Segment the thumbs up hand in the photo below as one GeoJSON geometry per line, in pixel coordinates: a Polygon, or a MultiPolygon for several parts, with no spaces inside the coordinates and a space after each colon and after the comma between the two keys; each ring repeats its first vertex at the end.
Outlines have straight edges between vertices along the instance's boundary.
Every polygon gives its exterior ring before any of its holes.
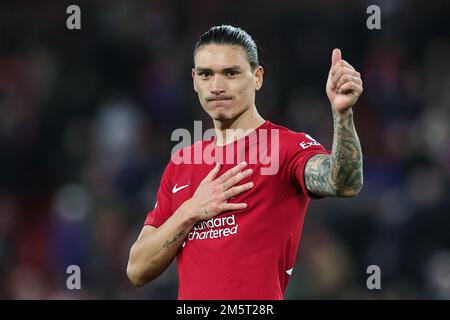
{"type": "Polygon", "coordinates": [[[361,76],[351,65],[341,58],[341,51],[338,49],[334,49],[332,53],[331,65],[326,86],[326,92],[332,106],[333,110],[339,113],[344,113],[354,106],[354,105],[363,91],[361,76]]]}

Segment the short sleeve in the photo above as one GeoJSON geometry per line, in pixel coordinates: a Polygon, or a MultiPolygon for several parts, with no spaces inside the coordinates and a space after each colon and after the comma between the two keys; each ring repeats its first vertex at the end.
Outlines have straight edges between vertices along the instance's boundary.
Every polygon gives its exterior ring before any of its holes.
{"type": "Polygon", "coordinates": [[[172,209],[171,184],[171,179],[172,171],[173,167],[172,160],[170,160],[163,173],[161,180],[160,185],[157,192],[157,200],[154,209],[148,212],[145,220],[144,225],[148,225],[156,227],[160,227],[172,214],[172,209]]]}
{"type": "Polygon", "coordinates": [[[286,169],[290,178],[292,183],[299,186],[304,194],[312,198],[321,198],[321,197],[310,193],[307,189],[304,177],[304,170],[309,159],[313,156],[319,154],[331,154],[331,152],[327,150],[317,141],[307,134],[303,133],[296,133],[289,138],[290,142],[287,152],[287,165],[286,169]]]}

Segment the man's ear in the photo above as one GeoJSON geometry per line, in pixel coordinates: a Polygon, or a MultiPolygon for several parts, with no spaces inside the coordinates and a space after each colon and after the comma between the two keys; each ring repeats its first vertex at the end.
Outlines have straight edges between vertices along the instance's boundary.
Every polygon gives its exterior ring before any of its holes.
{"type": "Polygon", "coordinates": [[[257,91],[260,90],[263,84],[263,80],[264,70],[262,66],[258,66],[255,70],[254,72],[255,84],[255,88],[257,91]]]}
{"type": "Polygon", "coordinates": [[[192,75],[193,83],[194,91],[197,92],[198,92],[195,79],[195,68],[192,68],[192,75]]]}

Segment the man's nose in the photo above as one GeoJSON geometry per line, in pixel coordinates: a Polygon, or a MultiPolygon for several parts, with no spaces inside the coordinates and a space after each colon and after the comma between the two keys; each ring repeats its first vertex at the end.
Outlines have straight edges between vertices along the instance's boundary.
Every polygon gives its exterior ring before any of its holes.
{"type": "Polygon", "coordinates": [[[210,89],[211,93],[216,94],[218,94],[222,93],[226,91],[226,87],[224,79],[219,75],[216,76],[212,78],[211,87],[210,89]]]}

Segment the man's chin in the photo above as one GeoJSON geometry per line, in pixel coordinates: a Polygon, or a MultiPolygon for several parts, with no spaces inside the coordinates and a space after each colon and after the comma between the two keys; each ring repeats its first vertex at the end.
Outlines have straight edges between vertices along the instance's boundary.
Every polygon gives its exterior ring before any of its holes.
{"type": "Polygon", "coordinates": [[[222,122],[226,121],[231,120],[231,118],[227,116],[227,115],[223,113],[220,113],[214,116],[214,120],[222,122]]]}

